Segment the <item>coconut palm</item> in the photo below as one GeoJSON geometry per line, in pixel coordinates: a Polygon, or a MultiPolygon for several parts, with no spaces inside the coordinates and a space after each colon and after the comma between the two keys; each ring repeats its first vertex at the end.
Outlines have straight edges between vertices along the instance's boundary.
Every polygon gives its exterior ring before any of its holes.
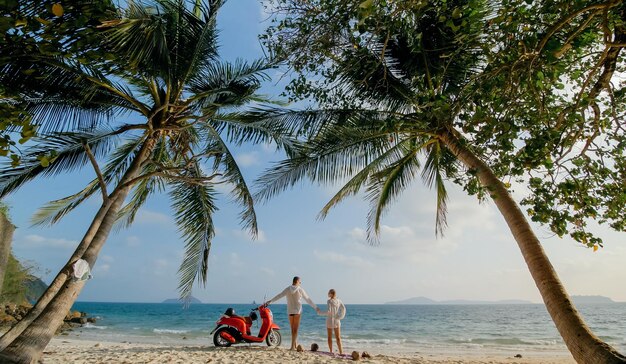
{"type": "Polygon", "coordinates": [[[85,259],[92,267],[114,224],[131,225],[139,209],[152,194],[166,191],[169,195],[175,219],[185,243],[185,254],[179,270],[181,296],[190,296],[194,281],[206,281],[208,258],[215,230],[212,219],[216,206],[216,182],[231,186],[234,200],[242,206],[241,223],[254,237],[257,233],[256,215],[250,192],[229,148],[240,143],[274,141],[281,145],[279,128],[270,130],[251,120],[246,104],[268,101],[256,93],[272,64],[265,61],[227,63],[219,59],[217,48],[216,14],[222,2],[215,0],[190,4],[175,0],[156,0],[144,5],[132,2],[114,19],[102,23],[98,43],[90,47],[106,55],[105,60],[88,57],[44,57],[13,62],[3,68],[0,77],[2,83],[19,91],[34,124],[39,125],[40,136],[23,155],[22,164],[17,167],[4,166],[0,175],[0,197],[9,194],[37,177],[51,177],[87,166],[95,171],[96,177],[78,193],[49,203],[36,214],[34,221],[39,224],[51,224],[58,221],[91,196],[101,194],[103,202],[73,255],[26,318],[4,335],[0,342],[0,363],[35,363],[83,287],[85,282],[71,280],[71,265],[78,259],[85,259]],[[51,87],[33,88],[36,83],[51,87]],[[104,159],[107,163],[101,168],[98,161],[104,159]]]}
{"type": "MultiPolygon", "coordinates": [[[[477,180],[484,194],[491,198],[505,219],[519,247],[548,310],[568,348],[579,363],[625,363],[626,358],[592,334],[576,310],[526,218],[504,184],[485,161],[480,149],[473,146],[458,129],[461,122],[459,116],[475,84],[476,76],[485,60],[481,59],[481,35],[486,16],[475,1],[462,16],[453,16],[466,2],[449,3],[448,10],[429,6],[416,6],[406,11],[398,11],[378,23],[386,26],[368,27],[369,37],[346,31],[328,37],[339,50],[327,52],[334,64],[328,89],[312,91],[324,101],[320,110],[286,111],[274,117],[286,124],[299,125],[303,137],[293,141],[288,157],[269,170],[259,181],[258,197],[269,198],[306,178],[318,183],[346,182],[323,208],[319,216],[325,217],[332,208],[349,196],[364,190],[371,206],[367,219],[369,240],[377,240],[382,214],[420,173],[428,186],[434,187],[437,195],[436,232],[441,233],[444,229],[447,196],[444,181],[449,180],[477,180]],[[348,107],[332,107],[339,100],[347,100],[348,107]],[[456,19],[450,26],[449,19],[456,19]]],[[[356,2],[354,6],[362,13],[365,3],[356,2]]],[[[347,23],[346,29],[350,29],[353,23],[347,23]]]]}

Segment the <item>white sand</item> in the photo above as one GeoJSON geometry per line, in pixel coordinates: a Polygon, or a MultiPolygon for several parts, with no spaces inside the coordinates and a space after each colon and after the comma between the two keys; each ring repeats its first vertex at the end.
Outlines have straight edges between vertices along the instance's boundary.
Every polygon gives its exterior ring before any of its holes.
{"type": "MultiPolygon", "coordinates": [[[[243,363],[266,363],[270,364],[287,363],[347,363],[352,361],[308,352],[298,352],[290,351],[284,348],[270,348],[259,345],[241,345],[228,348],[217,348],[210,346],[171,346],[147,344],[98,342],[64,338],[60,337],[53,340],[44,352],[43,364],[70,363],[82,364],[103,363],[151,363],[155,364],[166,363],[238,364],[243,363]]],[[[375,355],[370,359],[360,360],[363,363],[405,364],[409,363],[430,364],[498,364],[502,363],[519,364],[572,364],[576,362],[570,357],[565,355],[543,356],[532,356],[520,358],[506,357],[502,355],[469,356],[454,356],[443,354],[431,354],[399,357],[375,355]]]]}

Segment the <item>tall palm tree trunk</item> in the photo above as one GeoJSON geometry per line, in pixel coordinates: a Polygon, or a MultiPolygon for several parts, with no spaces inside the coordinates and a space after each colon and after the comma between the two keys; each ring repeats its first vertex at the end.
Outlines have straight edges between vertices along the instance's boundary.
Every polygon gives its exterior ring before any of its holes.
{"type": "Polygon", "coordinates": [[[567,347],[577,362],[587,364],[603,364],[626,363],[626,358],[609,345],[605,343],[592,333],[576,309],[542,247],[540,242],[534,233],[525,216],[502,182],[498,179],[488,165],[466,147],[461,136],[449,131],[439,133],[439,138],[458,159],[469,169],[475,171],[481,183],[489,192],[498,209],[504,218],[518,245],[531,274],[539,290],[545,305],[567,347]]]}
{"type": "Polygon", "coordinates": [[[0,351],[4,350],[14,339],[22,333],[31,322],[39,316],[43,310],[59,291],[70,275],[71,269],[71,265],[80,258],[91,243],[102,222],[111,206],[114,196],[110,196],[109,200],[103,203],[93,220],[88,230],[70,258],[51,283],[36,303],[22,319],[8,330],[0,339],[0,351]]]}
{"type": "MultiPolygon", "coordinates": [[[[57,293],[43,309],[41,313],[5,348],[0,353],[0,363],[23,364],[33,364],[38,362],[45,348],[63,322],[63,319],[75,301],[84,286],[85,281],[74,281],[65,279],[57,293]]],[[[87,247],[81,257],[87,261],[92,268],[95,264],[98,254],[106,241],[126,197],[133,186],[127,183],[138,176],[142,166],[154,146],[155,140],[151,138],[145,142],[122,179],[113,193],[112,203],[106,212],[91,242],[87,247]]]]}
{"type": "Polygon", "coordinates": [[[2,288],[6,271],[8,261],[11,250],[11,246],[13,234],[15,227],[9,220],[6,215],[2,212],[0,212],[0,296],[2,293],[2,288]]]}

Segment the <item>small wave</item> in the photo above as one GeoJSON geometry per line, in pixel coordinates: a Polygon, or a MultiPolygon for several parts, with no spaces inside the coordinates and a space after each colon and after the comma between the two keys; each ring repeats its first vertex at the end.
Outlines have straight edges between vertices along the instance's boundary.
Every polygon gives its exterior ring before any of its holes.
{"type": "Polygon", "coordinates": [[[103,330],[108,328],[108,326],[103,326],[95,325],[91,323],[87,323],[83,325],[82,324],[82,328],[86,328],[97,329],[103,330]]]}
{"type": "Polygon", "coordinates": [[[188,333],[188,330],[184,330],[166,329],[153,329],[153,332],[159,334],[183,334],[188,333]]]}
{"type": "Polygon", "coordinates": [[[404,344],[408,342],[408,340],[404,339],[353,339],[345,338],[341,341],[348,343],[355,344],[382,344],[387,345],[396,344],[404,344]]]}
{"type": "Polygon", "coordinates": [[[448,342],[457,344],[461,344],[496,345],[527,345],[532,346],[539,345],[550,346],[558,344],[556,340],[525,340],[517,338],[471,338],[469,339],[454,339],[448,340],[448,342]]]}

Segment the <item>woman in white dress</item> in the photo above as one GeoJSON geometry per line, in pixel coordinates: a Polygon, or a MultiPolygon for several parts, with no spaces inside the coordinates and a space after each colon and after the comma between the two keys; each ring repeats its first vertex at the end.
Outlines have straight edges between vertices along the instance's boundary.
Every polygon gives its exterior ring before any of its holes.
{"type": "Polygon", "coordinates": [[[326,321],[328,340],[328,344],[330,353],[333,353],[332,340],[332,335],[334,331],[338,349],[340,355],[343,354],[340,332],[341,324],[340,320],[344,318],[346,314],[346,308],[342,301],[336,298],[336,292],[334,289],[330,289],[328,293],[329,298],[327,302],[327,311],[319,311],[319,314],[327,316],[326,321]]]}

